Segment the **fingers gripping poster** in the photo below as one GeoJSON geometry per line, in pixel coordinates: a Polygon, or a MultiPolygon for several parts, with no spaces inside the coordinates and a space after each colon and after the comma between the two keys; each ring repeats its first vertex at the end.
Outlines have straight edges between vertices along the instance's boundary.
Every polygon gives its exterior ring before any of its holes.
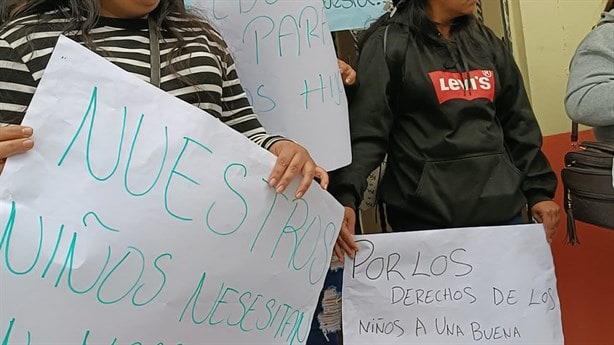
{"type": "Polygon", "coordinates": [[[313,156],[316,162],[327,170],[333,170],[351,163],[351,155],[347,101],[343,83],[338,69],[333,41],[325,13],[325,8],[321,0],[303,0],[299,1],[269,0],[230,1],[216,0],[191,0],[192,8],[199,10],[220,30],[234,57],[238,73],[249,99],[262,122],[269,131],[285,135],[305,146],[313,156]]]}
{"type": "Polygon", "coordinates": [[[35,147],[29,153],[9,158],[0,179],[0,341],[2,345],[33,344],[173,344],[305,344],[316,303],[328,268],[343,209],[330,195],[313,184],[302,200],[293,198],[298,179],[282,194],[276,194],[266,182],[275,160],[271,154],[205,112],[174,97],[124,71],[65,37],[61,37],[23,122],[34,129],[35,147]]]}
{"type": "Polygon", "coordinates": [[[348,344],[548,344],[563,344],[561,313],[551,252],[541,224],[509,226],[421,231],[358,236],[357,241],[359,248],[355,260],[348,260],[345,264],[343,294],[343,321],[344,341],[348,344]]]}

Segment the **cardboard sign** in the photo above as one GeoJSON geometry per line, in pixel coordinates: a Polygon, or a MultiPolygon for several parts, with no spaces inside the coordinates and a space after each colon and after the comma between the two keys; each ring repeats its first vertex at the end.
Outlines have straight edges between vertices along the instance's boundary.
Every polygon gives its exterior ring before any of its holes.
{"type": "Polygon", "coordinates": [[[316,302],[323,284],[342,217],[342,206],[314,183],[302,200],[293,199],[298,180],[283,194],[276,194],[266,182],[275,160],[271,154],[205,112],[174,97],[124,71],[65,37],[61,37],[23,122],[34,128],[36,146],[30,152],[9,158],[0,180],[0,343],[5,344],[287,344],[305,343],[316,302]]]}
{"type": "Polygon", "coordinates": [[[378,0],[323,0],[326,13],[331,31],[351,30],[368,28],[372,23],[385,13],[385,9],[386,3],[392,1],[378,0]]]}
{"type": "Polygon", "coordinates": [[[317,163],[327,170],[332,170],[348,165],[351,161],[351,153],[347,101],[335,54],[332,38],[322,4],[319,0],[281,1],[262,1],[254,0],[242,1],[192,0],[192,6],[203,11],[221,33],[232,52],[241,81],[261,121],[270,132],[284,135],[295,140],[307,148],[317,163]]]}
{"type": "Polygon", "coordinates": [[[510,226],[421,231],[358,236],[359,249],[355,261],[349,260],[345,264],[343,294],[343,319],[344,341],[349,344],[548,344],[563,344],[561,313],[552,258],[542,225],[510,226]]]}

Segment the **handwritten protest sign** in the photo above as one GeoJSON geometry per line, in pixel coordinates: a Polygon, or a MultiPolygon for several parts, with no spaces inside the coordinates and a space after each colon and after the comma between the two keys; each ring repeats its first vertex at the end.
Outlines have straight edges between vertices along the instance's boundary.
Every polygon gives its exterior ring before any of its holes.
{"type": "MultiPolygon", "coordinates": [[[[372,23],[385,13],[387,2],[391,4],[391,0],[327,0],[323,0],[326,15],[330,31],[355,30],[366,29],[372,23]]],[[[254,5],[257,1],[252,0],[244,2],[238,0],[239,6],[247,8],[254,5]]],[[[193,3],[200,0],[184,0],[185,3],[188,8],[193,8],[193,3]]]]}
{"type": "Polygon", "coordinates": [[[519,225],[514,226],[439,230],[358,236],[359,249],[355,261],[348,260],[345,265],[343,295],[343,321],[344,339],[349,344],[406,344],[410,343],[431,344],[563,344],[560,307],[556,286],[552,257],[541,225],[519,225]]]}
{"type": "Polygon", "coordinates": [[[204,10],[207,16],[222,33],[233,54],[240,77],[253,106],[266,128],[273,133],[281,133],[299,142],[308,149],[318,164],[329,171],[347,165],[351,162],[351,154],[347,102],[342,81],[338,69],[332,38],[324,12],[321,0],[281,1],[243,1],[191,0],[192,7],[204,10]]]}
{"type": "Polygon", "coordinates": [[[386,0],[323,0],[326,13],[331,31],[335,31],[359,29],[364,29],[368,28],[370,24],[376,20],[385,13],[386,0]]]}
{"type": "Polygon", "coordinates": [[[316,303],[328,266],[343,210],[326,192],[313,185],[302,200],[292,199],[297,180],[287,194],[277,194],[265,183],[275,160],[273,156],[215,118],[125,72],[67,38],[61,37],[23,123],[34,127],[36,145],[32,152],[10,158],[1,177],[0,205],[0,344],[15,344],[299,344],[305,342],[316,303]]]}

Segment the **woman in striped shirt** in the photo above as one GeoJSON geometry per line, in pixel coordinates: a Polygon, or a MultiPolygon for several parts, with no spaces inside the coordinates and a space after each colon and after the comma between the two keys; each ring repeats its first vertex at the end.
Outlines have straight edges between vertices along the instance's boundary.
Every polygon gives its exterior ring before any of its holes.
{"type": "MultiPolygon", "coordinates": [[[[155,31],[159,38],[160,70],[160,89],[208,112],[277,156],[277,161],[269,178],[271,186],[280,194],[299,172],[303,177],[295,194],[298,199],[303,196],[314,177],[319,178],[322,187],[327,188],[328,177],[324,169],[318,167],[305,149],[296,143],[278,136],[268,135],[255,114],[239,81],[233,60],[226,45],[218,33],[202,19],[186,11],[183,0],[4,0],[0,1],[0,123],[20,125],[60,34],[69,36],[125,70],[147,81],[152,81],[149,18],[155,23],[155,31]]],[[[2,126],[0,130],[0,170],[7,156],[29,150],[33,145],[31,128],[20,126],[2,126]]]]}

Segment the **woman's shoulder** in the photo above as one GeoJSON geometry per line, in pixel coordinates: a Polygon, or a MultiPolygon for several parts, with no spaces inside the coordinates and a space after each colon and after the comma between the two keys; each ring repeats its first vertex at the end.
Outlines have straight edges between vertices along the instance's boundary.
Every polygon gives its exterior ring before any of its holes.
{"type": "Polygon", "coordinates": [[[182,16],[177,13],[171,13],[166,19],[171,27],[176,30],[184,34],[184,35],[189,34],[197,35],[208,34],[212,34],[218,37],[221,37],[220,31],[214,27],[214,25],[204,17],[200,15],[193,14],[188,17],[182,16]]]}
{"type": "Polygon", "coordinates": [[[197,38],[201,38],[206,40],[208,45],[214,48],[218,48],[224,51],[228,49],[220,31],[209,21],[205,18],[199,15],[191,15],[188,17],[183,17],[178,14],[174,13],[167,17],[168,24],[173,30],[181,35],[184,39],[197,38]]]}
{"type": "Polygon", "coordinates": [[[474,25],[471,26],[471,30],[473,30],[473,35],[480,37],[484,40],[490,45],[494,45],[498,46],[503,43],[502,39],[490,28],[486,25],[477,19],[475,19],[474,25]]]}
{"type": "Polygon", "coordinates": [[[610,50],[614,49],[614,45],[612,42],[614,35],[614,10],[603,13],[602,17],[598,24],[588,33],[582,43],[588,45],[593,45],[596,47],[609,48],[610,50]]]}
{"type": "Polygon", "coordinates": [[[22,41],[26,41],[39,36],[44,36],[46,37],[59,35],[64,29],[70,20],[59,11],[53,11],[40,14],[36,14],[24,16],[5,23],[0,26],[0,40],[4,40],[10,44],[17,44],[22,41]]]}

